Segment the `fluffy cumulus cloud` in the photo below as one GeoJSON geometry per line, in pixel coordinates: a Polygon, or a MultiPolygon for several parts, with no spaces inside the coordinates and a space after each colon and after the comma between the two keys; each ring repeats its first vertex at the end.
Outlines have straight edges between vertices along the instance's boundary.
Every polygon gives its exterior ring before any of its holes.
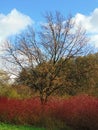
{"type": "Polygon", "coordinates": [[[21,30],[25,29],[26,26],[32,24],[33,21],[32,21],[30,17],[21,13],[15,9],[13,9],[9,14],[5,15],[0,13],[0,41],[4,40],[6,38],[11,35],[18,34],[21,30]]]}
{"type": "MultiPolygon", "coordinates": [[[[6,15],[1,13],[0,14],[0,56],[3,52],[2,49],[4,41],[6,38],[12,35],[18,34],[27,27],[27,26],[32,24],[33,22],[30,17],[22,13],[15,9],[13,9],[10,13],[6,15]]],[[[4,64],[2,59],[0,57],[0,68],[4,68],[3,64],[4,64]]]]}
{"type": "Polygon", "coordinates": [[[98,46],[98,9],[97,7],[94,11],[87,16],[82,14],[78,13],[75,15],[76,23],[80,24],[81,25],[85,28],[91,39],[91,43],[95,45],[97,48],[98,46]]]}

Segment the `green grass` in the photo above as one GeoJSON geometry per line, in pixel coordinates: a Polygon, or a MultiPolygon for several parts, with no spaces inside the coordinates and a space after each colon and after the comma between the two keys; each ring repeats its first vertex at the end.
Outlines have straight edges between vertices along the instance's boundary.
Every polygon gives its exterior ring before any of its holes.
{"type": "Polygon", "coordinates": [[[19,126],[8,124],[0,123],[0,130],[46,130],[43,128],[39,128],[28,126],[19,126]]]}

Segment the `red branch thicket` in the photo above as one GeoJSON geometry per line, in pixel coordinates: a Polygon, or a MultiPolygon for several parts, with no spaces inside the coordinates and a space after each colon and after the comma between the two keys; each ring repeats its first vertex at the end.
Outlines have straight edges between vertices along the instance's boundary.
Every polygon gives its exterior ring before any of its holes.
{"type": "Polygon", "coordinates": [[[75,96],[68,99],[63,99],[51,98],[50,101],[46,102],[48,103],[44,105],[41,104],[39,99],[38,98],[26,99],[22,100],[16,99],[9,99],[4,97],[0,97],[0,121],[3,122],[11,123],[16,124],[24,124],[33,125],[37,125],[43,123],[41,122],[50,118],[54,120],[62,121],[63,122],[67,125],[71,127],[76,130],[98,130],[98,98],[93,97],[85,95],[81,95],[79,96],[75,96]]]}

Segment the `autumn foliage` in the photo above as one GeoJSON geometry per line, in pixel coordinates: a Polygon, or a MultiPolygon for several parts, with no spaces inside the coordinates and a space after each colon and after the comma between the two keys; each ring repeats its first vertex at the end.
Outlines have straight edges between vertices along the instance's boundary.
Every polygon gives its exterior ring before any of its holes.
{"type": "Polygon", "coordinates": [[[43,105],[41,104],[39,99],[37,98],[27,99],[23,100],[15,99],[10,99],[3,97],[0,98],[0,121],[3,122],[18,124],[22,124],[37,125],[45,125],[45,123],[44,121],[49,119],[50,117],[52,121],[53,120],[57,120],[63,122],[67,125],[77,130],[98,130],[98,99],[96,98],[85,95],[80,95],[82,96],[77,96],[67,99],[59,99],[51,98],[49,102],[47,104],[43,105]]]}

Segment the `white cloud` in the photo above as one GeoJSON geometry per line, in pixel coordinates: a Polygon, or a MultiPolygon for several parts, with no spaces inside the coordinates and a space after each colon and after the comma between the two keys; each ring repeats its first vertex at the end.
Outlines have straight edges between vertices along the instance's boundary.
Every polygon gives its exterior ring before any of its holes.
{"type": "MultiPolygon", "coordinates": [[[[29,16],[28,16],[24,14],[23,14],[17,10],[15,9],[13,9],[10,13],[6,15],[5,14],[1,14],[0,12],[0,56],[3,52],[2,51],[3,43],[6,38],[12,35],[18,34],[29,25],[32,25],[30,24],[34,23],[29,16]]],[[[3,60],[0,58],[0,68],[4,68],[3,60]]]]}
{"type": "Polygon", "coordinates": [[[87,16],[82,14],[78,13],[75,15],[76,23],[80,24],[81,25],[85,28],[87,32],[90,36],[91,40],[91,43],[95,45],[97,48],[98,46],[98,9],[97,7],[94,11],[87,16]]]}
{"type": "Polygon", "coordinates": [[[6,38],[11,35],[17,34],[18,33],[22,30],[28,25],[32,24],[33,21],[32,21],[30,17],[21,13],[15,9],[13,9],[9,14],[5,15],[4,14],[0,14],[0,41],[5,39],[6,38]]]}

